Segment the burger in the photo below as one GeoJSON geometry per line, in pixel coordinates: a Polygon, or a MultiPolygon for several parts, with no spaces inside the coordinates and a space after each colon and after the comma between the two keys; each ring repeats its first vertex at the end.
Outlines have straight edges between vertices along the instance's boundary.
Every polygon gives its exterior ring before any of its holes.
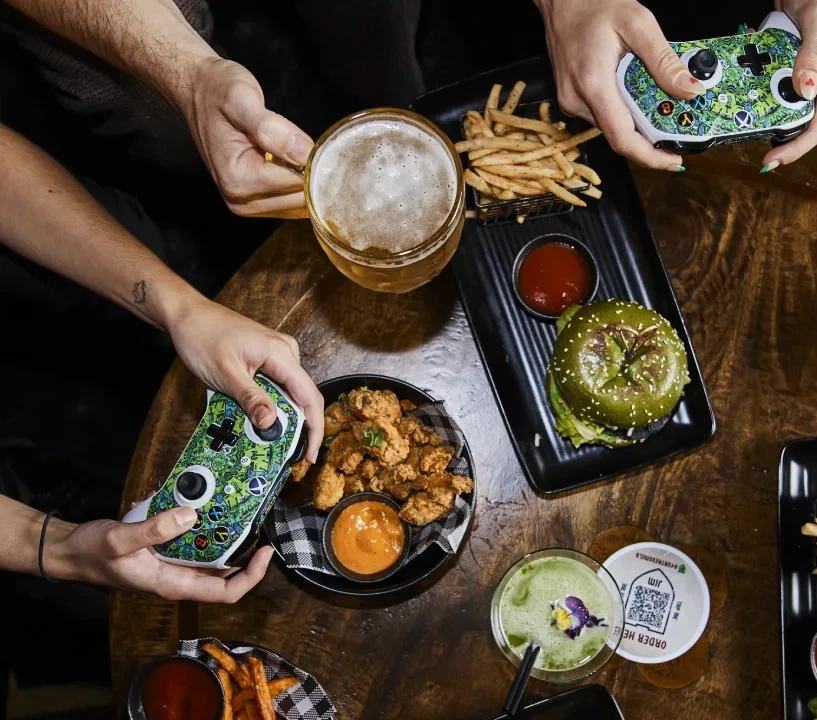
{"type": "Polygon", "coordinates": [[[685,385],[689,382],[687,354],[684,345],[667,320],[657,313],[635,302],[609,300],[584,307],[576,305],[567,308],[557,322],[558,335],[546,379],[547,396],[555,418],[555,430],[577,448],[584,444],[598,444],[616,448],[642,442],[663,428],[683,395],[685,385]]]}

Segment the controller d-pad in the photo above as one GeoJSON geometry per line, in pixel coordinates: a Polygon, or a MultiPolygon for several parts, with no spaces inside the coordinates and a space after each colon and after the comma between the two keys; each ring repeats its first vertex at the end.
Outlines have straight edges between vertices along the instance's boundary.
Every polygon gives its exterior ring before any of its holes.
{"type": "Polygon", "coordinates": [[[763,74],[766,66],[772,63],[771,55],[767,52],[759,53],[755,44],[747,44],[744,48],[744,55],[737,56],[737,61],[740,66],[750,68],[753,75],[758,76],[763,74]]]}
{"type": "Polygon", "coordinates": [[[202,498],[207,489],[207,482],[203,475],[195,472],[188,471],[181,474],[176,481],[176,490],[181,497],[192,502],[202,498]]]}
{"type": "Polygon", "coordinates": [[[221,426],[212,423],[207,429],[206,434],[213,439],[209,448],[215,451],[219,451],[226,445],[233,447],[238,440],[238,435],[233,431],[234,425],[234,420],[228,418],[223,420],[221,426]]]}

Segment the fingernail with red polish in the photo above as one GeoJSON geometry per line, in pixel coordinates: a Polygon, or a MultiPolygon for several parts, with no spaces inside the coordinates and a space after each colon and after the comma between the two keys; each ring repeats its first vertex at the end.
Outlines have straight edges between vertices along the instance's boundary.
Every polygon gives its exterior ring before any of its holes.
{"type": "Polygon", "coordinates": [[[814,100],[817,95],[817,86],[815,83],[815,74],[809,70],[805,70],[800,74],[801,81],[802,97],[809,101],[814,100]]]}

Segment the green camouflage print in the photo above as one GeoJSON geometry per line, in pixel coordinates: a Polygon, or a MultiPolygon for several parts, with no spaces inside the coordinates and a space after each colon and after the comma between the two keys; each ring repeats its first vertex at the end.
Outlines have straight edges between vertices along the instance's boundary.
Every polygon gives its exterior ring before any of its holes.
{"type": "Polygon", "coordinates": [[[198,510],[199,519],[192,530],[155,549],[163,556],[205,563],[217,560],[223,553],[225,547],[232,545],[261,510],[268,511],[289,473],[289,468],[282,472],[287,452],[293,443],[298,421],[297,413],[287,399],[265,378],[257,376],[256,381],[270,396],[287,417],[287,427],[281,438],[269,444],[257,444],[244,433],[245,414],[236,402],[220,393],[213,394],[203,417],[163,486],[150,502],[147,517],[178,506],[173,494],[177,477],[191,465],[202,465],[212,471],[216,481],[214,496],[198,510]],[[238,441],[231,447],[226,445],[218,452],[210,448],[212,438],[206,433],[211,424],[221,425],[223,419],[234,419],[233,431],[238,435],[238,441]],[[257,492],[265,484],[260,494],[252,494],[251,487],[257,492]]]}
{"type": "Polygon", "coordinates": [[[753,34],[719,38],[705,41],[669,43],[680,56],[690,50],[709,47],[718,56],[723,67],[723,75],[719,83],[702,95],[687,101],[668,96],[655,82],[639,58],[635,58],[625,71],[624,86],[652,126],[661,131],[683,137],[707,135],[713,136],[732,135],[742,131],[735,122],[735,114],[744,109],[752,115],[752,125],[744,130],[752,132],[767,131],[806,118],[813,109],[813,101],[798,110],[780,105],[771,92],[771,77],[780,68],[792,68],[801,41],[794,35],[779,28],[769,28],[753,34]],[[769,52],[772,62],[764,68],[764,73],[755,77],[749,68],[738,66],[737,57],[744,54],[744,46],[754,43],[759,53],[769,52]],[[659,111],[660,104],[668,99],[675,105],[670,115],[662,115],[659,111]],[[690,116],[680,117],[685,112],[692,114],[692,121],[687,124],[690,116]]]}

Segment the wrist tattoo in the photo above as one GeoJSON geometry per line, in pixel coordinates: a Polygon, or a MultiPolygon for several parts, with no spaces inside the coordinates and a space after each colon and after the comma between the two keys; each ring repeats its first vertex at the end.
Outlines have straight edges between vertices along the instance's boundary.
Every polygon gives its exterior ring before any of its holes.
{"type": "Polygon", "coordinates": [[[147,301],[146,294],[147,284],[145,280],[142,280],[135,283],[133,289],[134,304],[145,304],[147,301]]]}

